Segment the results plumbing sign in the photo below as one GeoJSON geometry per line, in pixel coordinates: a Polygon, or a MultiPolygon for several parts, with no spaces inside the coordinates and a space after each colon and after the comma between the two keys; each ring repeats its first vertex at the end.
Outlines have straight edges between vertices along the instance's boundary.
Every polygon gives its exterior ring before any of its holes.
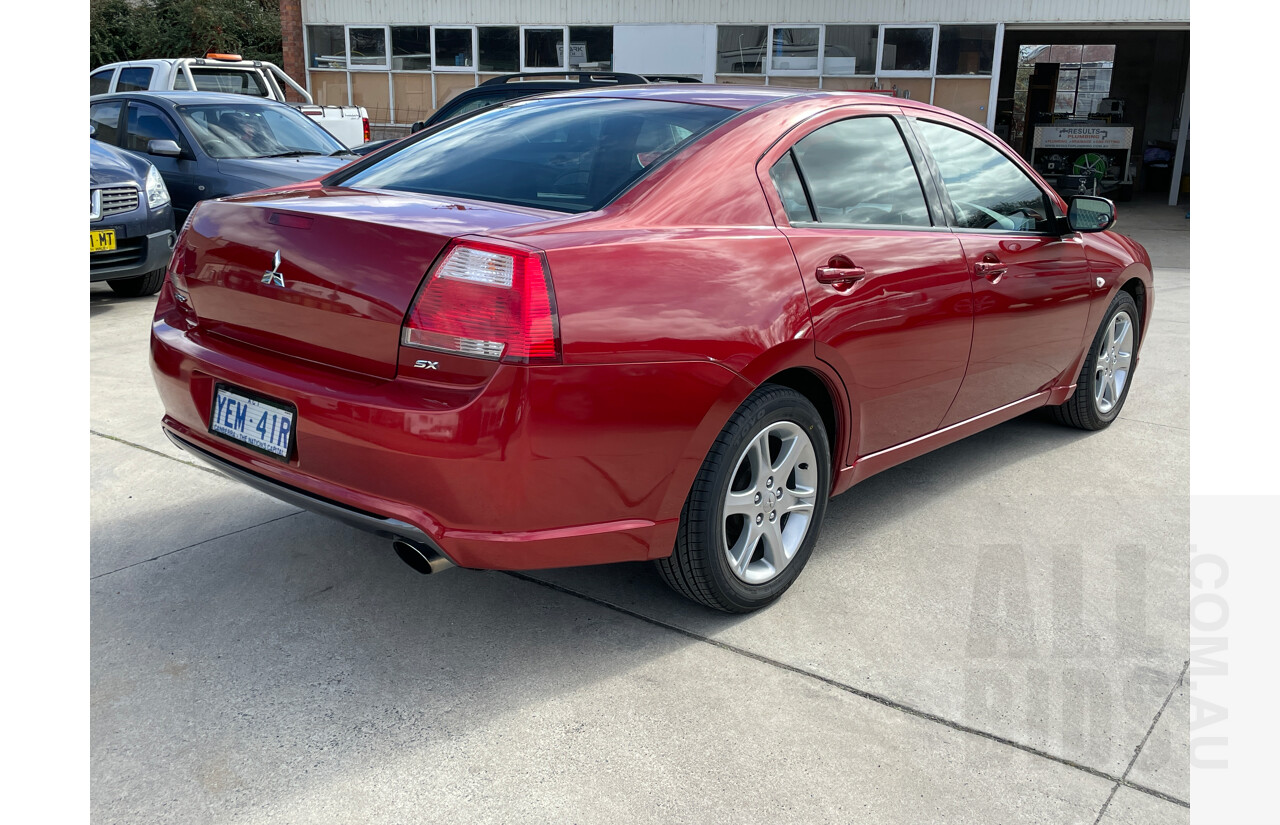
{"type": "Polygon", "coordinates": [[[1131,146],[1133,134],[1133,126],[1109,126],[1105,125],[1091,126],[1080,125],[1070,126],[1035,126],[1033,146],[1037,148],[1084,149],[1105,149],[1128,150],[1131,146]]]}

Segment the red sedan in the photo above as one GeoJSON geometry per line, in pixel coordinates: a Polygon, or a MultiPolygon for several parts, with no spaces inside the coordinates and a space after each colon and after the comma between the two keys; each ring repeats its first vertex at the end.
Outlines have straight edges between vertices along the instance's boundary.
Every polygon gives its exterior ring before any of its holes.
{"type": "Polygon", "coordinates": [[[1153,300],[1150,258],[1139,244],[1108,231],[1115,207],[1099,197],[1064,201],[999,140],[963,118],[920,103],[857,93],[712,86],[606,89],[522,100],[419,135],[317,181],[200,204],[180,235],[153,322],[151,356],[168,435],[180,446],[257,489],[390,538],[402,557],[423,573],[450,566],[512,570],[651,559],[674,590],[712,607],[740,613],[772,602],[794,581],[813,550],[829,497],[879,471],[1038,407],[1049,406],[1062,423],[1096,431],[1115,421],[1125,400],[1153,300]]]}

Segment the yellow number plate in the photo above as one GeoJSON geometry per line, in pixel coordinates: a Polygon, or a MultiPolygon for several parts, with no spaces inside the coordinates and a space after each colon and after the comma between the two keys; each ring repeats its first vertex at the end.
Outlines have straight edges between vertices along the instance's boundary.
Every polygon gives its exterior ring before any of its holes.
{"type": "Polygon", "coordinates": [[[107,251],[111,251],[116,249],[116,239],[114,230],[90,231],[90,252],[107,251]]]}

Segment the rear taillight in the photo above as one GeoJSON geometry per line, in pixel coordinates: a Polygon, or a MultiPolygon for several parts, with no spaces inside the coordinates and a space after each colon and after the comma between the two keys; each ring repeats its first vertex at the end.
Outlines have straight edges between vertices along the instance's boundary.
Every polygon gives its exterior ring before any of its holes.
{"type": "Polygon", "coordinates": [[[402,342],[409,346],[512,363],[558,363],[561,357],[557,318],[548,269],[542,253],[517,247],[467,240],[454,242],[428,276],[403,327],[402,342]]]}
{"type": "Polygon", "coordinates": [[[371,137],[369,122],[368,118],[362,118],[363,130],[363,142],[369,142],[371,137]]]}

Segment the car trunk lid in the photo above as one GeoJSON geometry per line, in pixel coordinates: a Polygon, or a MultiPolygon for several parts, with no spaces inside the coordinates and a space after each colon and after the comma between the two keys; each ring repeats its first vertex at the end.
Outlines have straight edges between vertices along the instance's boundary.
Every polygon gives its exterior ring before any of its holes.
{"type": "Polygon", "coordinates": [[[505,228],[561,217],[556,213],[515,207],[313,186],[298,190],[202,203],[184,234],[184,248],[177,251],[193,263],[183,277],[189,303],[204,331],[289,356],[383,378],[395,376],[402,323],[428,268],[451,239],[464,234],[498,234],[505,228]]]}

